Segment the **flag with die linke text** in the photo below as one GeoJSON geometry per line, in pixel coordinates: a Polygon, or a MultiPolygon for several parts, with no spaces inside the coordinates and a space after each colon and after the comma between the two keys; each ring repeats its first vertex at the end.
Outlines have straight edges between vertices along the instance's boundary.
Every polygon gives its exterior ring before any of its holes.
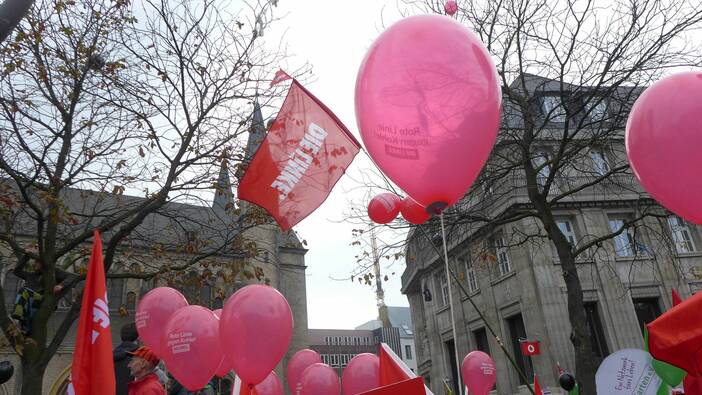
{"type": "Polygon", "coordinates": [[[238,197],[265,208],[275,219],[283,230],[288,230],[314,211],[326,198],[360,149],[358,142],[332,112],[295,80],[293,80],[285,101],[269,131],[247,168],[243,178],[238,187],[238,197]]]}

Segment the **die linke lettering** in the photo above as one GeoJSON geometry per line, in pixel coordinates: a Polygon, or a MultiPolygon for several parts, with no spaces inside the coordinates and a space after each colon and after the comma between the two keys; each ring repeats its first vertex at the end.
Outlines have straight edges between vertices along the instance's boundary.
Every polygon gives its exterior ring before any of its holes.
{"type": "Polygon", "coordinates": [[[288,195],[295,187],[310,166],[313,158],[319,151],[324,143],[324,141],[328,134],[324,129],[314,123],[310,123],[307,131],[300,142],[299,145],[293,153],[280,174],[270,186],[279,192],[279,200],[281,201],[286,199],[288,195]]]}
{"type": "MultiPolygon", "coordinates": [[[[107,295],[105,295],[104,300],[99,298],[94,301],[93,312],[93,320],[97,325],[103,329],[108,328],[110,324],[109,313],[109,309],[107,303],[107,295]]],[[[99,331],[93,328],[92,333],[92,344],[94,344],[100,334],[102,330],[99,331]]]]}

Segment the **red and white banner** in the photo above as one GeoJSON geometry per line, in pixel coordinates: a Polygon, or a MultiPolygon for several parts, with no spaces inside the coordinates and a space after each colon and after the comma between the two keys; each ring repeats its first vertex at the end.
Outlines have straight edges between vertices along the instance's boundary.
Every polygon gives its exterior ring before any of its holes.
{"type": "Polygon", "coordinates": [[[333,113],[294,79],[290,89],[276,119],[248,167],[238,187],[238,197],[265,208],[275,219],[283,230],[288,230],[314,211],[324,201],[359,151],[360,145],[333,113]]]}
{"type": "Polygon", "coordinates": [[[293,78],[284,71],[285,70],[279,69],[276,73],[270,84],[270,87],[274,87],[273,86],[286,80],[292,79],[293,78]]]}
{"type": "MultiPolygon", "coordinates": [[[[379,376],[380,386],[383,387],[407,381],[418,377],[394,352],[386,343],[381,343],[379,353],[379,376]]],[[[426,386],[424,386],[425,391],[424,394],[429,395],[434,395],[426,386]]],[[[387,394],[393,394],[397,392],[390,392],[387,394]]]]}
{"type": "Polygon", "coordinates": [[[426,392],[424,382],[422,377],[416,377],[408,380],[382,387],[359,394],[360,395],[424,395],[426,392]]]}
{"type": "Polygon", "coordinates": [[[534,341],[522,340],[521,342],[520,340],[521,351],[524,356],[527,356],[540,355],[540,345],[539,341],[534,341]]]}
{"type": "Polygon", "coordinates": [[[81,395],[102,394],[115,395],[115,380],[109,312],[102,252],[102,243],[99,232],[94,230],[93,247],[88,267],[79,319],[75,349],[71,372],[71,383],[68,390],[69,394],[81,395]]]}

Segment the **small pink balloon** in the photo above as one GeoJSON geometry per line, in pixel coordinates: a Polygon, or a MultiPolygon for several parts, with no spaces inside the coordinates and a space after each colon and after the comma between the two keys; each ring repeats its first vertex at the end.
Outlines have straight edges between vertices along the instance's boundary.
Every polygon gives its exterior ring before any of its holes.
{"type": "Polygon", "coordinates": [[[424,223],[429,220],[430,216],[425,207],[422,206],[415,201],[409,197],[405,197],[402,202],[401,207],[401,213],[404,219],[408,222],[415,225],[419,225],[424,223]]]}
{"type": "Polygon", "coordinates": [[[315,363],[322,363],[322,358],[316,351],[308,349],[304,349],[295,353],[288,362],[286,375],[288,387],[293,395],[295,394],[303,372],[307,367],[315,363]]]}
{"type": "Polygon", "coordinates": [[[172,314],[183,307],[188,306],[186,298],[178,291],[169,287],[159,287],[153,289],[147,293],[141,298],[137,307],[135,318],[135,322],[140,339],[143,343],[159,356],[162,356],[161,344],[162,345],[164,325],[172,314]]]}
{"type": "Polygon", "coordinates": [[[379,357],[373,354],[367,353],[363,353],[357,355],[352,359],[344,370],[342,376],[343,395],[356,395],[380,387],[379,370],[379,357]]]}
{"type": "Polygon", "coordinates": [[[702,111],[702,71],[675,74],[657,82],[644,91],[636,101],[629,115],[625,137],[627,154],[634,173],[645,189],[661,204],[678,215],[696,224],[702,224],[702,177],[698,174],[702,163],[699,148],[702,144],[702,123],[699,118],[702,111]]]}
{"type": "Polygon", "coordinates": [[[384,31],[370,47],[359,70],[355,91],[355,105],[357,121],[364,144],[370,156],[382,171],[414,200],[435,212],[453,204],[463,197],[480,172],[492,149],[498,132],[502,94],[496,69],[486,48],[472,31],[449,17],[437,15],[420,15],[402,19],[384,31]]]}
{"type": "Polygon", "coordinates": [[[385,224],[394,220],[397,216],[400,210],[401,199],[393,193],[382,193],[372,198],[368,205],[368,214],[371,220],[379,224],[385,224]]]}
{"type": "Polygon", "coordinates": [[[456,1],[454,0],[449,0],[445,2],[444,9],[446,13],[447,14],[452,16],[458,11],[458,7],[456,1]]]}
{"type": "Polygon", "coordinates": [[[256,385],[264,380],[275,367],[285,354],[291,342],[293,329],[293,320],[291,308],[282,294],[272,287],[261,285],[249,285],[236,292],[225,304],[220,322],[220,334],[224,348],[225,358],[230,358],[232,362],[231,367],[244,382],[256,385]]]}
{"type": "Polygon", "coordinates": [[[203,306],[185,306],[172,314],[165,326],[163,344],[162,342],[163,359],[172,375],[187,389],[191,391],[197,391],[206,386],[213,376],[221,361],[221,349],[219,331],[219,322],[213,312],[203,306]]]}
{"type": "Polygon", "coordinates": [[[471,351],[464,359],[461,365],[461,370],[463,381],[473,395],[486,395],[490,392],[494,385],[496,380],[496,368],[493,359],[487,354],[481,351],[471,351]]]}
{"type": "Polygon", "coordinates": [[[341,388],[338,376],[334,369],[327,365],[322,363],[316,363],[309,366],[303,371],[301,379],[301,388],[300,395],[341,395],[341,388]]]}

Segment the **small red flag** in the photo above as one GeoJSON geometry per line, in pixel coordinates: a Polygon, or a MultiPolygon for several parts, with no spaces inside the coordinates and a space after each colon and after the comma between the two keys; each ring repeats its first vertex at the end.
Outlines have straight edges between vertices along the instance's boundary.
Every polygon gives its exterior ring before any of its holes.
{"type": "Polygon", "coordinates": [[[699,313],[702,309],[702,293],[698,293],[672,308],[647,325],[649,336],[649,351],[655,359],[669,363],[686,371],[690,375],[698,377],[702,376],[702,365],[697,361],[702,361],[702,317],[699,313]]]}
{"type": "Polygon", "coordinates": [[[266,209],[275,219],[283,230],[288,230],[314,211],[324,201],[359,151],[360,145],[333,113],[294,79],[287,96],[268,134],[261,144],[248,167],[238,187],[239,198],[256,204],[266,209]]]}
{"type": "Polygon", "coordinates": [[[536,374],[534,374],[534,382],[533,387],[534,385],[534,391],[536,395],[543,395],[543,393],[542,391],[539,383],[536,374]]]}
{"type": "Polygon", "coordinates": [[[71,382],[68,393],[78,395],[102,394],[115,395],[115,382],[109,312],[102,252],[102,243],[99,232],[94,230],[92,254],[89,261],[76,337],[76,344],[71,372],[71,382]]]}
{"type": "Polygon", "coordinates": [[[281,69],[279,69],[276,73],[273,79],[271,80],[270,87],[272,87],[283,81],[288,80],[293,78],[281,69]]]}
{"type": "MultiPolygon", "coordinates": [[[[417,376],[386,343],[381,343],[379,353],[379,383],[381,387],[388,386],[416,378],[417,376]]],[[[425,385],[425,394],[429,395],[433,395],[433,394],[425,385]]]]}
{"type": "Polygon", "coordinates": [[[525,356],[540,355],[540,345],[539,341],[532,341],[524,340],[520,342],[521,350],[522,354],[525,356]]]}
{"type": "MultiPolygon", "coordinates": [[[[684,393],[688,395],[702,395],[702,378],[693,376],[689,374],[685,376],[683,383],[684,393]]],[[[672,288],[672,302],[674,307],[682,303],[683,301],[676,289],[672,288]]]]}

